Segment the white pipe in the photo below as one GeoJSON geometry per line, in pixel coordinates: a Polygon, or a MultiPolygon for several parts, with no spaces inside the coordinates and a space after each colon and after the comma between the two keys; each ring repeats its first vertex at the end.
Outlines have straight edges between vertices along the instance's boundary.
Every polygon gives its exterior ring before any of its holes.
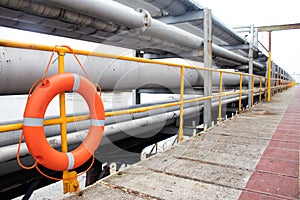
{"type": "MultiPolygon", "coordinates": [[[[136,28],[140,28],[142,32],[133,30],[135,34],[149,34],[153,36],[157,36],[171,42],[175,42],[181,45],[183,45],[192,49],[198,49],[202,48],[203,44],[203,39],[188,32],[174,26],[165,24],[151,17],[150,14],[142,9],[139,10],[139,12],[135,11],[131,8],[117,2],[104,0],[100,1],[94,0],[87,1],[81,0],[64,1],[58,0],[48,0],[52,5],[65,7],[64,8],[73,10],[77,12],[85,14],[89,16],[94,16],[95,18],[108,20],[119,25],[135,29],[136,28]]],[[[248,64],[248,58],[246,58],[216,45],[213,45],[213,52],[217,55],[225,58],[234,60],[243,64],[248,64]]],[[[254,63],[255,67],[263,68],[263,66],[258,63],[254,63]]]]}
{"type": "MultiPolygon", "coordinates": [[[[139,88],[167,88],[171,90],[174,89],[179,88],[180,72],[180,68],[176,67],[170,67],[154,64],[139,63],[135,62],[97,57],[89,56],[78,56],[94,83],[98,82],[103,90],[117,91],[124,90],[129,90],[139,88]]],[[[5,47],[0,48],[0,94],[26,94],[29,90],[34,82],[39,79],[44,72],[51,53],[51,52],[21,49],[5,47]]],[[[189,88],[193,86],[203,86],[203,71],[199,71],[192,69],[185,69],[185,86],[189,88]]],[[[71,54],[66,54],[65,59],[65,71],[82,74],[82,72],[77,62],[71,54]]],[[[239,75],[223,74],[223,82],[225,86],[229,86],[239,85],[239,75]]],[[[55,58],[51,64],[48,76],[52,75],[57,73],[57,59],[55,58]]],[[[213,73],[213,85],[219,85],[219,73],[213,73]]],[[[244,78],[244,84],[249,79],[244,78]]]]}
{"type": "Polygon", "coordinates": [[[151,17],[149,21],[149,25],[146,29],[145,27],[144,33],[147,34],[147,33],[151,35],[166,39],[167,40],[174,41],[179,44],[186,46],[192,49],[198,49],[202,47],[203,45],[203,39],[195,35],[185,31],[172,25],[168,25],[157,20],[152,18],[151,17]]]}

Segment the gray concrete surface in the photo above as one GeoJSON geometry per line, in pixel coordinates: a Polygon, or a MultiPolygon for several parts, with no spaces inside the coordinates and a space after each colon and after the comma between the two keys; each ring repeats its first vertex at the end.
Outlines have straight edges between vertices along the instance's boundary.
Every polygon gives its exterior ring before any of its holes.
{"type": "Polygon", "coordinates": [[[65,199],[68,199],[149,199],[229,199],[227,200],[238,199],[261,157],[285,111],[289,102],[289,96],[293,95],[294,89],[292,88],[273,97],[272,102],[260,104],[252,108],[249,112],[245,112],[212,128],[174,146],[172,148],[140,162],[97,182],[93,185],[65,199]]]}

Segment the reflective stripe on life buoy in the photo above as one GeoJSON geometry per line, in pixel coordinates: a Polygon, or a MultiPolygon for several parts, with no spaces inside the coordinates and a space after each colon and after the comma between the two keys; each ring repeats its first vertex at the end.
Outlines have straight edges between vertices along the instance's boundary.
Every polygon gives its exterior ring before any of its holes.
{"type": "Polygon", "coordinates": [[[104,130],[104,120],[105,120],[103,104],[101,98],[97,92],[95,86],[89,81],[83,77],[76,74],[68,73],[63,73],[61,74],[53,75],[45,80],[35,89],[31,96],[29,96],[24,113],[23,132],[26,144],[31,154],[39,163],[47,168],[58,171],[61,171],[78,167],[86,162],[94,153],[101,141],[104,130]],[[46,110],[52,99],[56,96],[56,95],[68,91],[73,91],[79,93],[84,98],[88,105],[90,113],[90,126],[89,131],[85,139],[79,147],[72,151],[66,153],[58,151],[51,147],[45,136],[43,123],[46,110]]]}

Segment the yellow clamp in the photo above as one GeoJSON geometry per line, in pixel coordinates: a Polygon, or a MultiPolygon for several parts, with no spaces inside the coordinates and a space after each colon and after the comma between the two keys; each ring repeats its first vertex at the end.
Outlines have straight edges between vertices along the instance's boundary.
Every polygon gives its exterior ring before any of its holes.
{"type": "Polygon", "coordinates": [[[78,191],[79,191],[80,187],[79,189],[79,183],[77,179],[77,175],[76,171],[70,171],[72,172],[67,171],[63,171],[63,180],[64,194],[68,193],[68,192],[72,193],[78,191]]]}

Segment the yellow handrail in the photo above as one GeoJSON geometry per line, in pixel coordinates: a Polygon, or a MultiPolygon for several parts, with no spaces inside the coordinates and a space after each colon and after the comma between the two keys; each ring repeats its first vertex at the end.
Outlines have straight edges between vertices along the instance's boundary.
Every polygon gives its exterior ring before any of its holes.
{"type": "MultiPolygon", "coordinates": [[[[88,51],[84,50],[74,50],[75,53],[81,55],[109,58],[138,62],[164,65],[170,67],[179,67],[181,68],[180,93],[180,101],[176,102],[169,103],[145,107],[126,110],[107,112],[105,114],[106,117],[135,113],[141,112],[145,112],[151,110],[173,106],[180,105],[187,103],[205,100],[219,97],[220,104],[219,107],[219,119],[222,119],[221,113],[222,107],[221,102],[223,96],[227,96],[237,94],[239,94],[239,106],[238,110],[241,111],[241,98],[244,93],[252,91],[253,95],[255,90],[254,85],[254,79],[259,77],[260,81],[260,100],[261,102],[262,80],[268,81],[268,78],[262,76],[249,74],[240,72],[234,72],[221,69],[212,69],[189,65],[184,65],[176,63],[164,61],[160,61],[134,57],[109,54],[105,53],[88,51]],[[205,70],[220,73],[220,94],[211,96],[203,97],[187,100],[183,100],[184,90],[184,70],[186,68],[198,70],[205,70]],[[240,79],[240,88],[239,92],[223,93],[222,88],[223,81],[222,79],[223,73],[239,75],[240,79]],[[253,81],[252,82],[253,89],[249,90],[243,90],[243,76],[251,76],[253,81]]],[[[53,51],[54,46],[35,44],[30,44],[22,42],[18,42],[6,40],[0,40],[0,46],[37,50],[48,51],[53,51]]],[[[89,115],[78,115],[80,116],[58,118],[54,119],[44,120],[44,126],[51,125],[60,124],[64,122],[68,123],[71,122],[85,120],[89,119],[89,115]]],[[[16,124],[0,125],[0,132],[4,132],[22,129],[22,123],[14,123],[16,124]]],[[[56,46],[55,49],[56,52],[72,53],[70,49],[66,47],[60,46],[56,46]]],[[[281,87],[285,88],[292,84],[289,81],[287,84],[283,84],[276,86],[271,87],[271,89],[281,87]]],[[[179,133],[182,133],[183,126],[180,127],[179,133]]],[[[183,109],[179,109],[181,110],[181,114],[183,117],[183,109]]],[[[272,77],[270,81],[275,81],[272,77]]]]}

